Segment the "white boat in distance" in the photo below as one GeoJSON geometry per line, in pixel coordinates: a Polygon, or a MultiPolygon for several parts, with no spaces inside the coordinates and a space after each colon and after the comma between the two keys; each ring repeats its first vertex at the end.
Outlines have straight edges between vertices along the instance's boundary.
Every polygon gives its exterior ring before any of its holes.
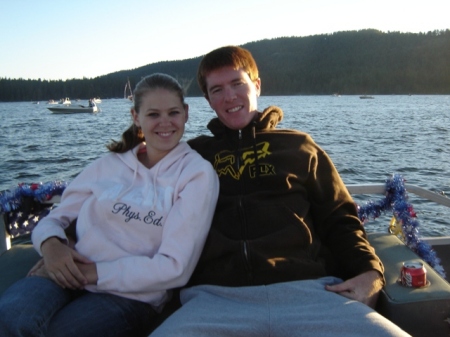
{"type": "Polygon", "coordinates": [[[133,94],[131,86],[129,79],[127,79],[127,82],[124,89],[124,99],[126,99],[132,101],[133,101],[133,94]],[[129,94],[126,92],[129,91],[129,94]]]}
{"type": "Polygon", "coordinates": [[[63,114],[84,113],[95,113],[99,112],[99,108],[95,105],[91,107],[87,106],[79,105],[75,106],[67,105],[68,106],[47,107],[52,113],[57,114],[63,114]]]}

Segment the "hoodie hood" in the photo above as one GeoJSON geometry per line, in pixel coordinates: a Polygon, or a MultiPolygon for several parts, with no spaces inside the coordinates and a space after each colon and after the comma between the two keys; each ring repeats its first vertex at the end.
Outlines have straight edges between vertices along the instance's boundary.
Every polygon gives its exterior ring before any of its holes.
{"type": "Polygon", "coordinates": [[[140,163],[137,156],[140,151],[144,150],[146,146],[145,141],[135,147],[132,151],[128,151],[124,153],[117,154],[120,160],[127,166],[134,171],[145,169],[151,171],[155,169],[162,170],[166,169],[181,157],[185,155],[190,151],[190,147],[185,142],[181,142],[173,149],[153,167],[149,169],[140,163]]]}
{"type": "MultiPolygon", "coordinates": [[[[208,125],[208,129],[218,138],[226,137],[226,135],[230,136],[230,139],[239,139],[235,136],[238,134],[240,139],[243,133],[249,135],[252,143],[256,167],[259,167],[259,158],[256,140],[256,133],[258,132],[271,130],[276,128],[277,124],[283,119],[283,111],[278,107],[274,106],[270,106],[261,113],[259,112],[255,115],[255,119],[242,130],[232,130],[227,127],[217,118],[211,120],[208,125]]],[[[259,182],[260,173],[258,168],[255,173],[259,182]]]]}
{"type": "Polygon", "coordinates": [[[184,142],[181,142],[156,164],[150,169],[144,166],[138,159],[138,152],[146,150],[146,143],[143,142],[130,151],[117,154],[118,158],[133,171],[133,177],[130,185],[117,195],[116,199],[120,199],[134,187],[138,181],[140,183],[144,182],[145,188],[144,190],[148,190],[149,184],[153,185],[154,196],[153,201],[157,200],[156,196],[157,192],[157,183],[158,173],[168,171],[171,166],[184,156],[191,150],[188,144],[184,142]]]}

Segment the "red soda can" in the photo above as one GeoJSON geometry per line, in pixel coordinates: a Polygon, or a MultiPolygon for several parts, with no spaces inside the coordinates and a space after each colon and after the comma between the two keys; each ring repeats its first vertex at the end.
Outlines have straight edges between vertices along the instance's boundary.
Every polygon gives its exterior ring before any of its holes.
{"type": "Polygon", "coordinates": [[[409,287],[422,287],[427,285],[426,274],[426,270],[422,262],[416,261],[408,261],[404,262],[401,270],[401,285],[409,287]]]}

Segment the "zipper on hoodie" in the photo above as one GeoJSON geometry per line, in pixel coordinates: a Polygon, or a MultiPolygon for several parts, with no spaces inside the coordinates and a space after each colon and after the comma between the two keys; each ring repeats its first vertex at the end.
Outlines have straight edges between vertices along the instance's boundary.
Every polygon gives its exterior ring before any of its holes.
{"type": "MultiPolygon", "coordinates": [[[[252,278],[252,270],[251,265],[249,260],[248,243],[246,239],[247,235],[247,226],[245,220],[245,211],[242,202],[242,192],[240,195],[238,204],[239,208],[239,213],[241,214],[242,224],[241,232],[242,236],[242,251],[244,259],[244,263],[247,273],[248,281],[251,282],[252,278]]],[[[241,158],[240,154],[242,146],[242,130],[238,130],[238,145],[236,158],[237,156],[237,169],[239,173],[241,163],[241,158]]],[[[240,179],[240,185],[244,184],[243,179],[240,179]]]]}
{"type": "Polygon", "coordinates": [[[236,157],[237,171],[238,173],[240,170],[241,158],[240,154],[242,143],[242,131],[240,130],[238,130],[238,144],[236,153],[236,157]]]}

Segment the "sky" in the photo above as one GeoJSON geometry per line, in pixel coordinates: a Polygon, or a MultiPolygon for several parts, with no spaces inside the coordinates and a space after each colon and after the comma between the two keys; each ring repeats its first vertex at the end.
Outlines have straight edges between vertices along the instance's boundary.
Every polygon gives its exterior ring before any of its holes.
{"type": "Polygon", "coordinates": [[[344,31],[375,29],[385,32],[409,32],[414,33],[450,29],[449,0],[408,1],[394,0],[365,1],[359,0],[166,0],[0,0],[0,78],[58,80],[92,78],[123,70],[127,70],[162,61],[181,60],[201,56],[214,49],[226,45],[240,45],[259,40],[295,36],[300,37],[344,31]]]}

